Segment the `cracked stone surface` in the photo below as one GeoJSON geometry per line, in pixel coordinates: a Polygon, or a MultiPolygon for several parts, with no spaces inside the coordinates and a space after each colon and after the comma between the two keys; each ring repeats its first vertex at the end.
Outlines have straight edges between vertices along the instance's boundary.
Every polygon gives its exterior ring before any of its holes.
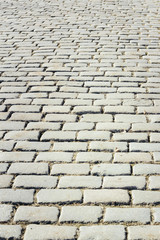
{"type": "Polygon", "coordinates": [[[49,240],[130,240],[136,239],[149,240],[160,240],[160,50],[160,0],[80,0],[12,0],[5,0],[1,2],[0,13],[0,239],[49,240]]]}

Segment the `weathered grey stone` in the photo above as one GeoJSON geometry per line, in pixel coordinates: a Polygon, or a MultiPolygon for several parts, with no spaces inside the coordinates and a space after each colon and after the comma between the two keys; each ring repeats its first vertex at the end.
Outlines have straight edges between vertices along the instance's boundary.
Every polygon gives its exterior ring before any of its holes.
{"type": "Polygon", "coordinates": [[[95,226],[84,226],[80,227],[80,235],[78,239],[79,240],[86,240],[91,239],[95,240],[99,238],[102,240],[106,240],[106,236],[108,240],[115,240],[119,239],[120,240],[124,240],[125,238],[125,231],[123,226],[111,225],[103,226],[97,225],[93,225],[95,226]]]}
{"type": "Polygon", "coordinates": [[[66,207],[62,207],[62,209],[60,217],[60,223],[67,222],[78,222],[85,223],[94,222],[92,223],[98,222],[101,216],[102,216],[102,212],[101,207],[97,206],[64,206],[66,207]]]}
{"type": "Polygon", "coordinates": [[[45,240],[49,239],[58,240],[64,240],[71,239],[73,240],[75,237],[77,228],[72,226],[62,226],[44,225],[28,225],[24,236],[24,240],[45,240]]]}

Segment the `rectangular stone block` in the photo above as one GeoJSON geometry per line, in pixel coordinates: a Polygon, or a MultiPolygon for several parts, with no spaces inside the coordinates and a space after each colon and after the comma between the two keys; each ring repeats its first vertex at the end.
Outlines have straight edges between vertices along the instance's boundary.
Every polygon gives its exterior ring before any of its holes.
{"type": "Polygon", "coordinates": [[[99,226],[93,225],[95,226],[81,226],[80,229],[80,235],[78,239],[79,240],[97,239],[98,239],[100,236],[101,240],[106,240],[106,236],[107,236],[107,240],[124,240],[125,238],[125,231],[124,226],[110,225],[105,226],[103,225],[97,225],[99,226]]]}
{"type": "Polygon", "coordinates": [[[90,151],[91,150],[106,151],[127,151],[127,143],[125,142],[108,142],[96,141],[92,141],[89,146],[90,151]]]}
{"type": "Polygon", "coordinates": [[[78,153],[76,158],[76,162],[88,162],[92,163],[93,161],[93,163],[100,162],[111,162],[112,156],[112,154],[111,153],[101,152],[82,152],[78,153]]]}
{"type": "Polygon", "coordinates": [[[65,177],[61,177],[59,181],[58,188],[100,188],[101,186],[101,181],[102,181],[101,177],[91,176],[63,176],[65,177]]]}
{"type": "Polygon", "coordinates": [[[48,174],[48,164],[46,163],[12,163],[7,172],[9,174],[19,174],[23,175],[28,174],[38,174],[36,175],[43,174],[48,174]]]}
{"type": "Polygon", "coordinates": [[[24,240],[33,240],[37,239],[42,240],[47,239],[64,240],[69,240],[67,239],[73,240],[75,239],[77,228],[72,226],[62,226],[44,225],[33,225],[33,224],[27,226],[26,231],[24,236],[24,240]]]}
{"type": "Polygon", "coordinates": [[[21,233],[21,231],[22,229],[20,225],[0,225],[0,238],[3,239],[20,239],[21,233]]]}
{"type": "Polygon", "coordinates": [[[20,175],[15,178],[13,186],[17,188],[55,188],[55,187],[57,184],[57,177],[49,176],[40,176],[28,175],[22,176],[20,175]]]}
{"type": "Polygon", "coordinates": [[[137,190],[133,190],[132,193],[133,200],[133,204],[159,204],[160,202],[160,192],[158,191],[145,191],[137,190]]]}
{"type": "Polygon", "coordinates": [[[102,216],[102,212],[101,207],[97,206],[63,206],[62,209],[59,221],[61,222],[59,223],[70,222],[77,223],[75,222],[82,223],[88,223],[92,222],[94,223],[99,222],[100,217],[102,216]]]}
{"type": "Polygon", "coordinates": [[[68,151],[66,152],[71,151],[71,152],[78,151],[86,151],[87,149],[87,145],[88,145],[87,143],[79,142],[62,142],[64,143],[59,142],[55,142],[54,145],[53,150],[56,151],[68,151]]]}
{"type": "Polygon", "coordinates": [[[37,202],[40,203],[57,203],[61,204],[68,203],[81,202],[82,198],[82,194],[80,190],[78,189],[74,190],[70,189],[43,189],[39,191],[37,195],[37,202]]]}
{"type": "Polygon", "coordinates": [[[131,171],[130,166],[129,164],[97,164],[93,166],[91,173],[94,175],[106,176],[106,175],[110,176],[119,175],[130,175],[131,171]]]}
{"type": "Polygon", "coordinates": [[[155,239],[159,239],[160,230],[160,226],[153,226],[147,225],[149,226],[132,226],[128,227],[128,238],[129,240],[136,239],[143,239],[148,240],[155,239]]]}
{"type": "Polygon", "coordinates": [[[73,157],[73,153],[63,152],[40,152],[36,158],[37,163],[38,162],[40,161],[49,162],[71,162],[73,157]]]}
{"type": "Polygon", "coordinates": [[[132,222],[130,223],[134,222],[141,223],[145,224],[150,222],[150,209],[148,208],[106,208],[105,216],[104,218],[104,222],[117,222],[115,223],[127,222],[125,223],[132,222]]]}
{"type": "Polygon", "coordinates": [[[125,163],[129,163],[144,162],[152,162],[151,154],[149,153],[138,153],[134,152],[130,153],[130,152],[128,153],[115,153],[114,160],[114,162],[125,163]]]}
{"type": "Polygon", "coordinates": [[[33,198],[34,190],[28,190],[20,189],[16,190],[12,189],[0,189],[0,201],[3,203],[17,203],[15,204],[20,203],[33,203],[33,198]]]}
{"type": "Polygon", "coordinates": [[[10,205],[1,204],[0,207],[0,222],[5,222],[10,221],[11,217],[12,209],[13,211],[13,207],[14,206],[10,205]]]}
{"type": "Polygon", "coordinates": [[[73,163],[75,164],[54,164],[52,167],[51,171],[51,175],[88,175],[90,170],[89,164],[85,164],[81,163],[82,164],[77,164],[73,163]]]}
{"type": "Polygon", "coordinates": [[[32,162],[34,158],[35,154],[34,152],[0,152],[0,161],[3,162],[32,162]]]}
{"type": "Polygon", "coordinates": [[[54,207],[42,206],[38,207],[28,206],[19,206],[17,210],[14,217],[14,222],[28,222],[32,223],[41,222],[56,222],[58,218],[59,211],[58,208],[54,207]]]}
{"type": "Polygon", "coordinates": [[[127,190],[115,189],[99,189],[95,190],[84,190],[84,203],[103,203],[112,204],[110,203],[119,204],[128,204],[130,200],[130,198],[127,190]]]}

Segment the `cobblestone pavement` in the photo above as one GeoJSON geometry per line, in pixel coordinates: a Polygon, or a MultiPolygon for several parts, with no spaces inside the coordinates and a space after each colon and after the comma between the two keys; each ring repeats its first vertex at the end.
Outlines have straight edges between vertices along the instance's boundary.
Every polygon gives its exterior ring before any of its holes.
{"type": "Polygon", "coordinates": [[[160,86],[160,0],[14,0],[3,0],[0,6],[0,58],[1,62],[0,89],[0,190],[0,239],[49,240],[105,240],[140,239],[151,240],[160,239],[160,86]]]}

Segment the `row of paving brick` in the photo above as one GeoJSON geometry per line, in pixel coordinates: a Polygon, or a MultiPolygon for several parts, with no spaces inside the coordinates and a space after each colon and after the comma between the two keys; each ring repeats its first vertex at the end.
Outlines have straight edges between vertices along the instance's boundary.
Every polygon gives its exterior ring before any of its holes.
{"type": "Polygon", "coordinates": [[[159,34],[159,0],[150,1],[146,0],[117,1],[111,0],[106,1],[88,0],[75,1],[71,0],[44,0],[16,1],[5,0],[1,3],[0,48],[0,161],[0,238],[5,239],[47,240],[51,239],[60,240],[118,240],[125,239],[132,240],[140,239],[147,240],[160,240],[160,183],[160,139],[159,135],[160,109],[160,86],[159,79],[160,73],[159,34]]]}

